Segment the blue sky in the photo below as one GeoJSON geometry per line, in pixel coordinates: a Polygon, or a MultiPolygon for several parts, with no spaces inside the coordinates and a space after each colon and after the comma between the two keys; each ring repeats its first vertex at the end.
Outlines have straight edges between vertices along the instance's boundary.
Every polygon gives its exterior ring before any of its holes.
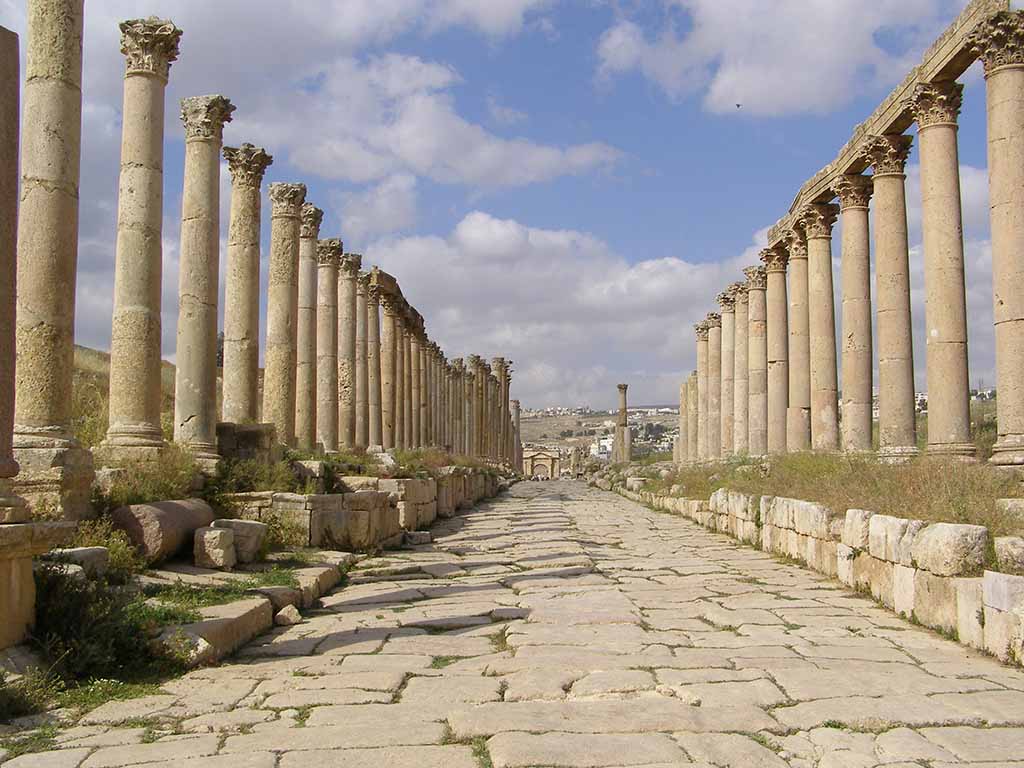
{"type": "MultiPolygon", "coordinates": [[[[248,0],[108,0],[87,4],[80,261],[76,335],[80,343],[106,349],[109,341],[123,58],[118,51],[117,20],[153,13],[169,17],[185,31],[168,89],[165,176],[164,356],[174,359],[183,145],[177,105],[182,96],[221,92],[238,106],[225,143],[256,142],[276,156],[265,181],[305,181],[309,199],[327,211],[321,237],[337,236],[395,275],[449,356],[506,354],[517,362],[513,391],[528,406],[614,403],[616,381],[630,382],[633,402],[672,401],[679,381],[694,364],[692,323],[714,308],[714,295],[756,259],[759,233],[785,212],[801,182],[824,165],[965,4],[965,0],[534,0],[248,0]]],[[[991,379],[991,285],[988,271],[983,81],[976,65],[967,76],[961,134],[972,351],[972,380],[991,379]]],[[[912,252],[917,352],[923,354],[923,278],[919,247],[912,252]]],[[[916,169],[914,157],[907,174],[912,248],[920,243],[916,169]]],[[[24,33],[23,0],[0,0],[0,24],[24,33]]],[[[222,169],[222,229],[226,231],[230,182],[222,169]]],[[[834,240],[838,286],[839,231],[834,240]]]]}

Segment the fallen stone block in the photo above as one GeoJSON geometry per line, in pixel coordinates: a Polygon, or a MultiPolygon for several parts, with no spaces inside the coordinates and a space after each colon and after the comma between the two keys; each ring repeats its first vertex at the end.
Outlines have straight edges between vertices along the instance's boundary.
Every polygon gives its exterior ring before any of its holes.
{"type": "Polygon", "coordinates": [[[293,605],[288,605],[280,610],[274,617],[274,624],[278,626],[290,626],[298,624],[302,622],[302,617],[297,608],[293,605]]]}
{"type": "Polygon", "coordinates": [[[109,567],[109,548],[97,546],[95,547],[86,547],[55,549],[45,555],[45,559],[71,563],[79,566],[84,570],[85,574],[91,578],[102,576],[106,573],[109,567]]]}
{"type": "Polygon", "coordinates": [[[267,535],[268,526],[263,523],[247,520],[225,519],[217,519],[212,524],[214,528],[229,529],[233,532],[236,556],[239,563],[252,563],[258,559],[267,535]]]}
{"type": "Polygon", "coordinates": [[[236,566],[237,560],[234,543],[234,533],[231,529],[208,527],[196,529],[194,536],[194,558],[196,567],[229,570],[236,566]]]}
{"type": "Polygon", "coordinates": [[[196,529],[211,525],[214,519],[214,512],[207,503],[199,499],[182,500],[157,502],[120,507],[111,514],[115,526],[125,531],[130,541],[150,563],[159,563],[179,553],[192,542],[196,529]]]}
{"type": "Polygon", "coordinates": [[[195,623],[165,628],[157,640],[170,652],[184,657],[187,664],[192,667],[215,662],[227,656],[255,637],[273,627],[273,611],[271,603],[267,598],[253,598],[201,609],[202,620],[195,623]]]}

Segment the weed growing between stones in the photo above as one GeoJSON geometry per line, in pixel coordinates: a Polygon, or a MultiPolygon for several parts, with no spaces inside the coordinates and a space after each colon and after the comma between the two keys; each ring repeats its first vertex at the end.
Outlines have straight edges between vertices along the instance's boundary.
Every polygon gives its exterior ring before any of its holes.
{"type": "Polygon", "coordinates": [[[57,727],[53,725],[47,725],[27,733],[0,739],[0,750],[6,751],[6,759],[10,760],[18,756],[51,750],[56,748],[57,727]]]}
{"type": "Polygon", "coordinates": [[[297,588],[298,582],[293,571],[286,568],[274,567],[267,570],[253,573],[250,577],[231,581],[222,585],[201,587],[179,581],[166,585],[152,585],[144,588],[145,597],[154,598],[172,608],[191,610],[199,608],[225,604],[250,597],[248,591],[256,588],[275,586],[297,588]]]}
{"type": "Polygon", "coordinates": [[[431,669],[442,669],[467,657],[457,656],[434,656],[431,665],[431,669]]]}

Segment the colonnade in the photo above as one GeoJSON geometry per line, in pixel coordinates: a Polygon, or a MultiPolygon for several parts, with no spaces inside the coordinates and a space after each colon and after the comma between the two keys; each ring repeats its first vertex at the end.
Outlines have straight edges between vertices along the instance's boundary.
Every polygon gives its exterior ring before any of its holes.
{"type": "Polygon", "coordinates": [[[722,314],[710,313],[696,328],[697,368],[681,389],[677,462],[709,461],[740,454],[759,455],[804,451],[872,453],[889,460],[903,460],[918,454],[905,170],[914,139],[906,132],[916,125],[921,181],[928,411],[926,453],[973,461],[976,451],[971,432],[966,303],[957,128],[964,86],[955,81],[976,58],[983,62],[986,88],[998,435],[990,462],[998,466],[1024,466],[1024,166],[1019,161],[1024,154],[1024,12],[996,9],[1004,3],[974,0],[909,77],[854,134],[837,158],[804,185],[787,215],[771,229],[758,266],[744,270],[747,281],[717,296],[722,314]],[[840,268],[840,347],[837,341],[832,262],[833,227],[841,219],[840,268]],[[877,326],[877,349],[872,340],[872,320],[877,326]],[[738,297],[746,296],[745,318],[738,297]],[[872,298],[872,255],[876,294],[872,298]],[[689,391],[696,380],[696,399],[689,391]]]}
{"type": "MultiPolygon", "coordinates": [[[[266,149],[247,143],[224,147],[224,131],[237,107],[217,94],[184,98],[181,103],[185,150],[182,208],[173,438],[203,465],[217,463],[217,422],[271,424],[280,444],[304,451],[374,450],[436,448],[516,467],[519,450],[518,410],[510,404],[511,363],[504,358],[451,360],[427,334],[423,316],[407,301],[396,279],[345,250],[339,237],[320,238],[324,212],[308,200],[304,183],[273,182],[267,188],[271,222],[263,377],[259,371],[260,241],[263,178],[273,159],[266,149]],[[232,178],[224,290],[223,367],[218,385],[220,167],[222,155],[232,178]]],[[[16,313],[0,316],[0,481],[10,480],[27,497],[43,492],[69,518],[87,514],[94,459],[74,438],[71,421],[81,133],[83,0],[28,0],[28,38],[21,134],[20,193],[16,173],[19,139],[16,119],[0,122],[0,272],[12,271],[0,291],[17,286],[16,313]]],[[[95,457],[105,463],[158,459],[167,444],[161,420],[161,321],[164,130],[165,91],[183,33],[171,21],[152,17],[121,22],[121,51],[126,59],[110,362],[109,427],[95,457]]],[[[5,84],[18,83],[17,36],[0,28],[5,84]]],[[[17,87],[4,93],[3,116],[18,113],[17,87]]]]}

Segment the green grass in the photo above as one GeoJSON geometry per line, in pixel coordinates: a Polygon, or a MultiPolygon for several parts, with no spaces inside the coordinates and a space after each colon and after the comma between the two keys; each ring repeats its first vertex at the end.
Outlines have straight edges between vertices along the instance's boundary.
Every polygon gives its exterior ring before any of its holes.
{"type": "Polygon", "coordinates": [[[226,604],[249,597],[247,591],[254,588],[271,586],[298,587],[298,582],[294,572],[287,568],[275,567],[268,570],[254,573],[249,578],[234,580],[223,585],[200,587],[179,581],[166,585],[150,585],[145,588],[144,592],[147,597],[154,598],[173,607],[195,610],[199,608],[226,604]]]}
{"type": "Polygon", "coordinates": [[[133,699],[160,693],[162,688],[156,683],[125,682],[120,680],[98,679],[66,688],[55,699],[59,706],[86,712],[110,701],[120,701],[133,699]]]}
{"type": "Polygon", "coordinates": [[[460,656],[436,656],[432,658],[431,669],[442,669],[467,657],[460,656]]]}
{"type": "Polygon", "coordinates": [[[0,750],[5,751],[7,761],[19,756],[55,749],[56,745],[57,728],[53,725],[47,725],[33,731],[0,739],[0,750]]]}

